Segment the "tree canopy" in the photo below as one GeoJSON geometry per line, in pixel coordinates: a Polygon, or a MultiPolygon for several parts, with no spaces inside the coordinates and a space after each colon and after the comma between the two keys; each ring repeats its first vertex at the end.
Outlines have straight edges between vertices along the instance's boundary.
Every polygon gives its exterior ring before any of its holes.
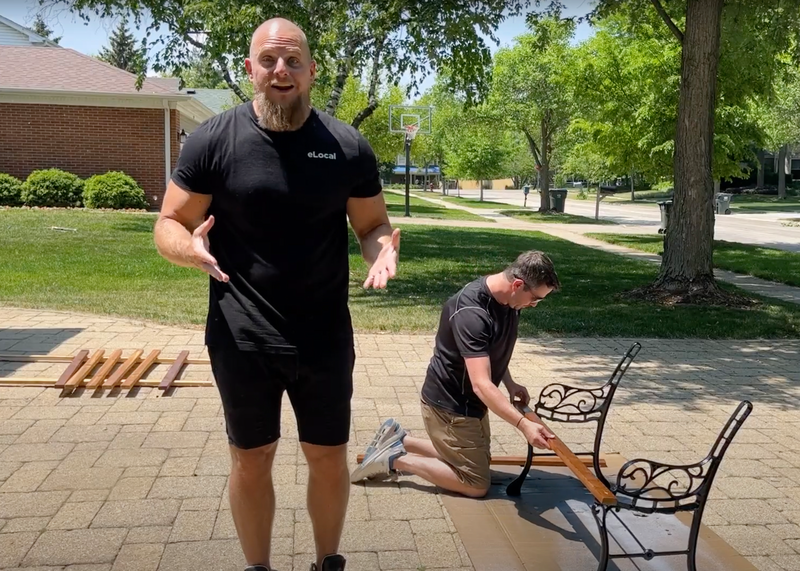
{"type": "MultiPolygon", "coordinates": [[[[136,23],[145,27],[148,48],[155,51],[151,63],[155,72],[187,67],[196,50],[215,63],[226,83],[244,102],[249,96],[239,85],[253,30],[264,20],[278,16],[293,20],[304,30],[320,67],[319,84],[330,92],[325,111],[335,114],[347,77],[368,75],[370,84],[377,87],[381,78],[393,78],[390,83],[398,85],[397,78],[408,76],[407,95],[415,91],[428,74],[449,68],[448,82],[450,87],[464,92],[469,100],[480,100],[488,90],[491,65],[491,52],[481,33],[496,41],[495,30],[503,19],[520,13],[527,0],[380,0],[216,0],[212,2],[205,0],[39,0],[45,7],[65,6],[82,17],[131,15],[136,23]]],[[[360,121],[375,110],[374,99],[369,97],[360,121]]]]}

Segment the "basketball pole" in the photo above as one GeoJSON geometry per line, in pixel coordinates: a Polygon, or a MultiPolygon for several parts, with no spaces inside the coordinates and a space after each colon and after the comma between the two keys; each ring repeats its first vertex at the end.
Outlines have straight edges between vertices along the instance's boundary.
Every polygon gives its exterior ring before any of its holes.
{"type": "Polygon", "coordinates": [[[409,133],[406,131],[405,138],[405,217],[410,217],[410,149],[412,140],[409,133]]]}

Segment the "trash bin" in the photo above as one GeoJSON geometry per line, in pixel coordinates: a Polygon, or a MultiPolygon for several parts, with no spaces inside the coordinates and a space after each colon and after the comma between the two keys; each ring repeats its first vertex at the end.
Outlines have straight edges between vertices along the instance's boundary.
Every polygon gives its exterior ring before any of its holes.
{"type": "Polygon", "coordinates": [[[560,189],[549,189],[550,201],[550,208],[558,212],[565,212],[565,202],[568,192],[566,188],[560,189]]]}
{"type": "Polygon", "coordinates": [[[658,230],[658,234],[664,234],[666,231],[668,219],[671,208],[673,201],[671,200],[664,201],[658,202],[660,209],[661,217],[660,226],[658,230]]]}
{"type": "Polygon", "coordinates": [[[727,215],[731,214],[730,205],[733,195],[730,193],[718,193],[716,200],[716,214],[723,214],[727,215]]]}

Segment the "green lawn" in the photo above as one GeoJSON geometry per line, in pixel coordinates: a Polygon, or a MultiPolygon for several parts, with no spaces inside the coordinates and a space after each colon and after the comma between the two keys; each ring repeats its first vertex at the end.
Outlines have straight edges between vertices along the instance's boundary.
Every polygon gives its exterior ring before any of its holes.
{"type": "MultiPolygon", "coordinates": [[[[538,232],[404,225],[401,246],[401,265],[397,277],[384,292],[360,288],[367,270],[354,239],[351,243],[351,305],[356,331],[395,331],[432,333],[436,329],[441,304],[464,284],[480,275],[500,270],[523,250],[542,249],[553,257],[565,290],[548,298],[535,309],[523,311],[521,335],[591,335],[642,338],[662,337],[747,338],[797,337],[800,333],[800,306],[769,301],[746,311],[718,308],[662,307],[618,298],[617,294],[650,282],[658,270],[652,264],[586,248],[538,232]]],[[[13,306],[63,309],[147,319],[173,324],[203,324],[206,309],[208,278],[198,271],[173,266],[158,256],[151,238],[155,215],[80,211],[0,209],[0,267],[4,268],[0,289],[0,302],[13,306]],[[77,232],[51,230],[52,226],[72,228],[77,232]]]]}
{"type": "Polygon", "coordinates": [[[506,210],[502,214],[532,223],[553,223],[576,224],[616,224],[615,222],[603,219],[596,220],[593,218],[566,213],[552,212],[542,213],[535,210],[506,210]]]}
{"type": "MultiPolygon", "coordinates": [[[[794,286],[800,286],[800,253],[750,245],[716,240],[714,244],[714,267],[794,286]]],[[[586,234],[597,239],[647,252],[661,255],[663,251],[663,237],[658,235],[586,234]]]]}
{"type": "Polygon", "coordinates": [[[800,212],[800,197],[789,196],[781,200],[777,196],[767,195],[733,195],[731,202],[731,211],[748,212],[800,212]]]}
{"type": "MultiPolygon", "coordinates": [[[[481,217],[466,211],[455,209],[450,209],[421,199],[414,196],[410,196],[410,211],[411,217],[422,218],[429,218],[451,220],[470,220],[488,222],[493,222],[493,220],[481,217]]],[[[387,192],[384,195],[390,217],[391,216],[401,217],[405,215],[405,196],[394,192],[387,192]]]]}

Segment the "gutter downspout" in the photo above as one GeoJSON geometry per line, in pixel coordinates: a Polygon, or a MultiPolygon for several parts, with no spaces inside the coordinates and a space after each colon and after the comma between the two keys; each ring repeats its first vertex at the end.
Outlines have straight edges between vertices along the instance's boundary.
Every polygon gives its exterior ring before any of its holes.
{"type": "Polygon", "coordinates": [[[164,146],[165,152],[165,189],[169,184],[171,173],[171,128],[170,109],[168,101],[164,101],[164,120],[165,130],[164,134],[165,138],[165,142],[164,146]]]}

